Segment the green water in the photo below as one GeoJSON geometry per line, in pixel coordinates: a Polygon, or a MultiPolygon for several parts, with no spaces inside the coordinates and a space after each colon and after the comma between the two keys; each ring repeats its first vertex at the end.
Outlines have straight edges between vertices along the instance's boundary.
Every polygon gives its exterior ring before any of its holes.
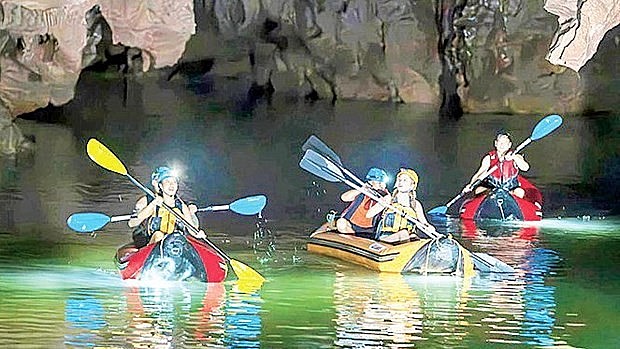
{"type": "Polygon", "coordinates": [[[305,252],[306,238],[331,209],[344,209],[337,196],[347,187],[324,182],[298,168],[302,144],[310,134],[316,134],[338,152],[346,166],[362,176],[369,166],[382,166],[392,173],[402,166],[413,166],[421,176],[419,196],[426,209],[445,203],[456,194],[478,166],[481,156],[489,149],[495,128],[508,127],[516,139],[525,139],[541,115],[517,117],[497,115],[470,116],[456,123],[441,124],[431,111],[417,107],[370,103],[309,104],[275,101],[272,105],[258,104],[251,112],[237,103],[216,102],[199,90],[190,91],[181,86],[164,88],[156,84],[130,85],[128,102],[123,105],[116,82],[81,81],[81,90],[100,92],[77,96],[75,101],[53,115],[61,123],[19,122],[21,129],[38,137],[35,154],[2,161],[0,192],[0,346],[10,348],[180,348],[209,347],[322,348],[344,347],[365,348],[513,348],[517,347],[620,348],[617,332],[619,307],[620,219],[608,213],[614,209],[619,149],[618,116],[568,117],[557,132],[529,146],[525,152],[532,168],[527,174],[545,195],[544,220],[535,226],[485,227],[465,231],[455,220],[437,227],[450,232],[470,250],[488,252],[518,269],[514,276],[487,275],[466,279],[447,276],[381,275],[350,264],[305,252]],[[268,280],[260,290],[240,289],[232,274],[224,284],[155,284],[120,280],[112,260],[116,248],[129,240],[129,231],[123,223],[111,223],[94,236],[74,233],[65,226],[66,218],[73,212],[92,211],[113,215],[129,213],[140,192],[124,177],[110,173],[93,164],[84,153],[88,138],[97,137],[114,150],[135,178],[146,183],[152,167],[170,163],[184,169],[181,196],[202,206],[227,203],[239,197],[263,193],[270,199],[264,214],[267,229],[257,233],[254,218],[219,212],[200,216],[213,242],[233,257],[257,269],[268,280]]]}

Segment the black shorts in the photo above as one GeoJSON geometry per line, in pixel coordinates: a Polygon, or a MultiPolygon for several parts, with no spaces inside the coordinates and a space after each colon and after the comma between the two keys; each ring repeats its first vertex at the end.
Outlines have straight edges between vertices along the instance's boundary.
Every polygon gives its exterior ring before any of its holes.
{"type": "Polygon", "coordinates": [[[134,244],[137,248],[141,248],[145,246],[149,243],[151,237],[150,236],[147,229],[141,225],[134,229],[132,233],[132,237],[134,244]]]}
{"type": "Polygon", "coordinates": [[[501,183],[496,179],[490,176],[486,178],[481,182],[481,186],[490,189],[500,188],[506,190],[506,191],[510,191],[516,188],[520,187],[520,184],[517,177],[514,177],[509,180],[505,182],[501,183]]]}
{"type": "Polygon", "coordinates": [[[361,227],[349,222],[350,223],[352,228],[355,233],[355,236],[366,238],[370,238],[370,239],[374,238],[375,232],[375,227],[361,227]]]}

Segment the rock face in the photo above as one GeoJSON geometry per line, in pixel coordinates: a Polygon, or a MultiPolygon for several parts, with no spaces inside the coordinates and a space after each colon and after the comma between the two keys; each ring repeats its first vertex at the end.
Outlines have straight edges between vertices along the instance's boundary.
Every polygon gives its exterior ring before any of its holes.
{"type": "Polygon", "coordinates": [[[574,1],[546,0],[544,9],[558,17],[558,28],[552,42],[546,59],[553,64],[565,66],[575,71],[579,71],[596,52],[600,42],[608,31],[620,24],[620,2],[611,0],[580,0],[574,1]]]}
{"type": "MultiPolygon", "coordinates": [[[[49,104],[61,105],[73,99],[73,90],[83,68],[97,64],[114,65],[123,73],[135,74],[175,64],[184,55],[183,63],[169,76],[168,81],[177,73],[200,76],[206,73],[248,81],[247,88],[256,93],[308,99],[365,99],[438,105],[443,116],[458,117],[464,112],[548,113],[578,112],[586,108],[596,110],[600,107],[587,101],[586,82],[596,85],[597,74],[590,69],[585,79],[576,72],[592,56],[604,34],[618,23],[620,0],[581,0],[574,2],[559,0],[438,0],[430,1],[396,0],[91,0],[0,0],[0,111],[7,120],[49,104]]],[[[614,64],[615,54],[604,56],[614,64]]]]}
{"type": "Polygon", "coordinates": [[[73,98],[75,85],[82,69],[109,53],[107,49],[115,45],[124,45],[127,52],[129,47],[137,47],[141,57],[143,71],[175,64],[185,50],[185,43],[195,31],[193,4],[191,0],[74,0],[69,4],[60,0],[5,0],[0,2],[1,15],[0,38],[0,99],[5,117],[13,117],[47,105],[63,105],[73,98]],[[112,37],[105,41],[104,25],[112,29],[112,37]]]}

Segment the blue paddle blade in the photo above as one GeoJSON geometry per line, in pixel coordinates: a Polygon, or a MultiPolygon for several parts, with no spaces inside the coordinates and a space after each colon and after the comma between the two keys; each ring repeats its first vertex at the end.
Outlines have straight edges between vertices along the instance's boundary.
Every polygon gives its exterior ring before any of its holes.
{"type": "Polygon", "coordinates": [[[101,228],[110,222],[110,217],[102,213],[76,213],[71,215],[67,220],[67,225],[73,230],[77,232],[92,232],[97,230],[101,228]]]}
{"type": "Polygon", "coordinates": [[[330,182],[341,182],[344,180],[344,176],[338,167],[337,167],[330,161],[321,155],[311,149],[308,149],[301,160],[299,164],[301,168],[321,178],[330,182]]]}
{"type": "Polygon", "coordinates": [[[429,215],[445,215],[447,211],[448,207],[446,206],[439,206],[434,208],[429,211],[428,212],[429,215]]]}
{"type": "Polygon", "coordinates": [[[320,154],[324,156],[341,165],[342,163],[340,157],[330,148],[315,135],[311,135],[302,146],[302,151],[306,152],[309,148],[320,154]]]}
{"type": "Polygon", "coordinates": [[[539,122],[535,127],[530,138],[534,141],[544,137],[552,132],[556,129],[562,124],[563,120],[561,116],[556,114],[552,114],[547,116],[539,122]]]}
{"type": "Polygon", "coordinates": [[[264,195],[259,195],[238,199],[229,205],[229,209],[236,213],[243,215],[254,215],[259,213],[263,210],[266,205],[267,201],[267,197],[264,195]]]}

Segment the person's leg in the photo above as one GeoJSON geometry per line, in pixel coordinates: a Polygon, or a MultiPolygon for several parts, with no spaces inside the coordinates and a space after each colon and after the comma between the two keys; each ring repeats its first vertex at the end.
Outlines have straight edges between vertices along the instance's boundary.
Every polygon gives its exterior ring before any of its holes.
{"type": "Polygon", "coordinates": [[[511,194],[520,198],[524,198],[525,194],[525,190],[519,186],[511,191],[511,194]]]}
{"type": "Polygon", "coordinates": [[[159,241],[164,238],[164,233],[160,231],[157,231],[153,233],[149,242],[149,244],[153,244],[159,241]]]}
{"type": "Polygon", "coordinates": [[[479,195],[483,193],[489,189],[483,186],[479,186],[475,188],[474,193],[475,195],[479,195]]]}
{"type": "Polygon", "coordinates": [[[403,243],[409,241],[409,232],[406,230],[402,230],[400,231],[392,234],[381,236],[379,240],[393,244],[403,243]]]}
{"type": "Polygon", "coordinates": [[[336,222],[337,231],[343,234],[355,234],[355,232],[352,228],[351,223],[347,220],[343,218],[339,218],[336,222]]]}

